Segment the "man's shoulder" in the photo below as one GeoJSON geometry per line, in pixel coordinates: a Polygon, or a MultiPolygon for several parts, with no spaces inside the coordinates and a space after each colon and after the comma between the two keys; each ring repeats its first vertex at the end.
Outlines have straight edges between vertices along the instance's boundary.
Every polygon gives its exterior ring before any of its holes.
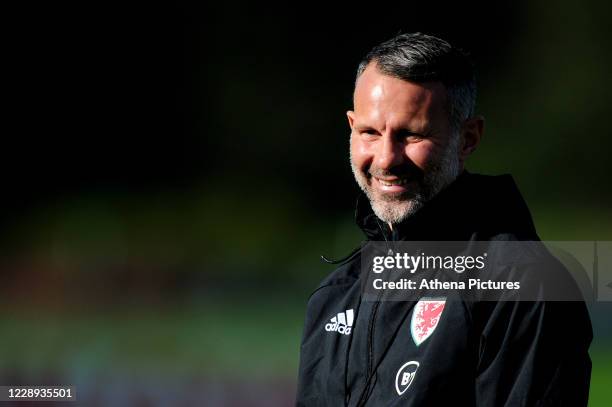
{"type": "Polygon", "coordinates": [[[359,276],[359,272],[361,261],[361,254],[356,252],[348,258],[337,264],[335,269],[328,275],[324,278],[314,291],[308,296],[304,333],[304,338],[319,334],[320,326],[323,322],[328,322],[333,316],[346,310],[354,311],[358,305],[361,291],[361,286],[359,276]]]}
{"type": "Polygon", "coordinates": [[[359,279],[361,260],[361,248],[358,248],[343,260],[330,262],[328,263],[335,265],[335,269],[328,274],[320,283],[316,290],[329,286],[353,284],[359,279]]]}

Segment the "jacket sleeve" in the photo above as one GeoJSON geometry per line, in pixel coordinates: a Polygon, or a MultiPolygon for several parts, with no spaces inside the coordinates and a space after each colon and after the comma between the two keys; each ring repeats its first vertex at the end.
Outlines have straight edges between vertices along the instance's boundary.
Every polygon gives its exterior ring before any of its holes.
{"type": "Polygon", "coordinates": [[[592,329],[585,303],[580,301],[572,302],[510,302],[487,303],[488,309],[484,318],[479,343],[479,357],[476,369],[476,398],[478,406],[587,406],[591,367],[588,348],[592,339],[592,329]]]}

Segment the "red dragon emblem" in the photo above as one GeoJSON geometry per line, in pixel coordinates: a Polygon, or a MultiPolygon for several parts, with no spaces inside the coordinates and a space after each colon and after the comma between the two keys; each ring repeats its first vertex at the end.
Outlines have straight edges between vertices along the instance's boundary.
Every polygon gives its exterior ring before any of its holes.
{"type": "Polygon", "coordinates": [[[420,300],[416,305],[412,314],[411,329],[412,338],[417,346],[424,342],[434,331],[438,324],[445,306],[445,299],[430,300],[420,300]]]}

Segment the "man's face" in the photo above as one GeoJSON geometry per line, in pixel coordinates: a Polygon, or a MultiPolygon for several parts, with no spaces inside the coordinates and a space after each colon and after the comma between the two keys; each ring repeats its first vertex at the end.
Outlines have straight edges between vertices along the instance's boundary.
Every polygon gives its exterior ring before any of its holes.
{"type": "Polygon", "coordinates": [[[359,185],[369,198],[373,210],[378,217],[390,224],[400,223],[456,178],[463,166],[459,151],[461,138],[453,133],[449,123],[448,111],[445,107],[446,101],[446,91],[444,85],[438,82],[419,84],[409,82],[380,73],[371,63],[357,80],[354,96],[354,111],[347,112],[351,129],[350,154],[352,170],[359,185]]]}

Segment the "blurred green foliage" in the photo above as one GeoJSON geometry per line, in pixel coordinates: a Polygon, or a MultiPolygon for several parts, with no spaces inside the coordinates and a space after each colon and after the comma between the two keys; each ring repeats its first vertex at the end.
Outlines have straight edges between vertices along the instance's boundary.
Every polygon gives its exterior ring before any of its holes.
{"type": "MultiPolygon", "coordinates": [[[[76,150],[83,166],[109,136],[104,153],[122,151],[124,139],[133,139],[133,150],[123,160],[136,160],[153,144],[164,154],[186,149],[199,168],[185,184],[103,188],[98,184],[53,193],[14,216],[1,246],[0,325],[0,377],[34,378],[45,372],[85,378],[118,371],[157,372],[162,376],[296,377],[302,320],[308,294],[332,268],[318,261],[321,254],[339,259],[363,239],[352,221],[355,191],[347,157],[348,132],[343,113],[348,109],[356,60],[374,43],[398,32],[419,29],[417,12],[409,24],[380,22],[356,29],[356,20],[326,17],[314,30],[310,21],[300,26],[295,15],[280,19],[265,12],[258,20],[221,4],[206,27],[199,28],[200,13],[192,13],[185,20],[184,47],[173,56],[190,89],[177,101],[163,96],[170,109],[183,109],[184,121],[154,140],[139,128],[140,115],[124,133],[107,123],[106,106],[96,106],[102,113],[78,129],[79,143],[60,141],[49,166],[35,175],[53,184],[56,180],[44,174],[72,154],[57,152],[93,138],[95,146],[76,150]],[[91,135],[99,122],[108,125],[97,139],[91,135]],[[313,31],[299,37],[297,31],[305,27],[313,31]]],[[[467,165],[471,171],[491,174],[512,173],[530,206],[542,240],[612,240],[612,166],[609,128],[612,54],[609,27],[610,3],[602,1],[572,2],[511,2],[505,21],[472,21],[480,73],[478,110],[486,117],[486,132],[482,144],[467,165]],[[485,28],[513,31],[496,33],[499,43],[488,43],[485,28]]],[[[593,363],[591,406],[605,406],[612,397],[612,344],[607,307],[594,312],[595,341],[591,352],[593,363]]],[[[133,105],[157,94],[147,81],[145,97],[126,85],[133,99],[112,98],[130,115],[133,105]]],[[[182,158],[145,161],[156,164],[142,172],[170,173],[182,158]]],[[[124,81],[129,85],[165,59],[156,54],[124,81]]],[[[160,119],[144,108],[138,112],[153,130],[160,119]]],[[[163,49],[164,31],[159,31],[151,49],[163,49]]],[[[125,61],[139,47],[130,45],[118,61],[125,61]]],[[[455,21],[457,38],[463,39],[464,22],[455,21]]],[[[91,45],[96,66],[101,48],[91,45]]],[[[113,158],[104,156],[102,162],[114,166],[113,158]]],[[[123,181],[124,174],[117,170],[116,179],[123,181]]],[[[70,175],[82,169],[70,166],[70,175]]],[[[59,140],[50,136],[49,147],[59,140]]]]}

